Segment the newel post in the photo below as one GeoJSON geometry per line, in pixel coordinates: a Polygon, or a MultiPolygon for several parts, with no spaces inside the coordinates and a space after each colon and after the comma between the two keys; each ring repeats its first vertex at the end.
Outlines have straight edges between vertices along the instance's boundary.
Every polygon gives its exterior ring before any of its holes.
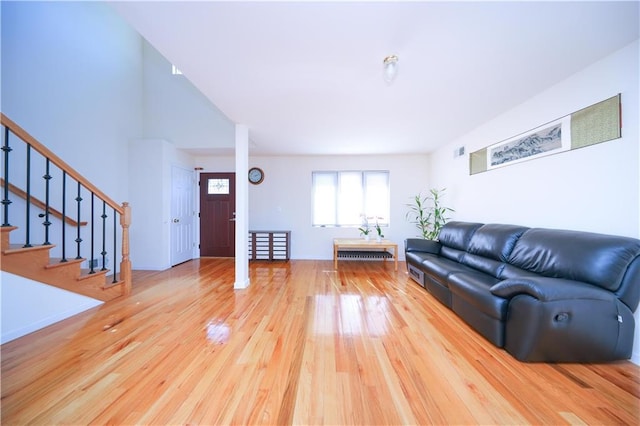
{"type": "Polygon", "coordinates": [[[130,294],[132,286],[131,277],[131,262],[129,257],[130,253],[129,238],[129,228],[131,221],[131,208],[128,202],[123,202],[122,207],[123,212],[120,217],[120,222],[122,229],[122,260],[120,266],[121,274],[121,278],[124,283],[123,290],[123,295],[127,295],[130,294]]]}

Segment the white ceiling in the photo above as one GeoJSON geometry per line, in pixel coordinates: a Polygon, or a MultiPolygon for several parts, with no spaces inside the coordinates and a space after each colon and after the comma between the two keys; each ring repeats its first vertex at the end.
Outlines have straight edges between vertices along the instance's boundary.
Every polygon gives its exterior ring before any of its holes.
{"type": "Polygon", "coordinates": [[[608,2],[211,2],[170,2],[114,2],[113,7],[171,62],[232,121],[249,126],[252,143],[251,154],[359,154],[426,153],[462,135],[605,56],[639,38],[639,1],[608,2]],[[395,81],[387,86],[382,77],[382,60],[391,53],[399,56],[399,72],[395,81]]]}

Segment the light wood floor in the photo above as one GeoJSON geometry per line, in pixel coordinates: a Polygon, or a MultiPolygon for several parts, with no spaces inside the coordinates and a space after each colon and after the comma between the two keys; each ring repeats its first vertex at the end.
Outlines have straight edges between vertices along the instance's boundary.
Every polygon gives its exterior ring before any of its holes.
{"type": "Polygon", "coordinates": [[[406,276],[403,263],[395,273],[390,262],[341,262],[339,272],[333,270],[331,261],[291,261],[287,263],[251,263],[251,288],[233,291],[234,269],[231,259],[203,259],[185,263],[165,272],[135,272],[133,295],[112,302],[2,346],[2,424],[329,424],[333,425],[354,424],[640,424],[640,367],[628,362],[597,365],[523,364],[485,341],[406,276]]]}

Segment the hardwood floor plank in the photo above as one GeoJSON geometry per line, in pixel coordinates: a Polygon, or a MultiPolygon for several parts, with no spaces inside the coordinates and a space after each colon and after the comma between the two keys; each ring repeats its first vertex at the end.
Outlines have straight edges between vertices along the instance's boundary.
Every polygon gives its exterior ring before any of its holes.
{"type": "Polygon", "coordinates": [[[257,425],[314,424],[466,424],[640,424],[640,367],[629,362],[602,364],[523,364],[489,343],[409,278],[403,263],[396,272],[390,263],[342,261],[337,272],[330,261],[251,262],[249,289],[233,290],[235,277],[233,259],[208,259],[194,260],[163,272],[134,271],[133,293],[1,346],[1,424],[253,424],[257,425]]]}
{"type": "Polygon", "coordinates": [[[293,315],[292,319],[289,323],[290,329],[288,337],[280,340],[277,348],[288,348],[289,358],[282,361],[286,364],[287,362],[290,366],[287,372],[281,400],[274,393],[272,396],[274,403],[274,407],[279,409],[275,412],[278,424],[292,424],[295,408],[296,396],[298,392],[302,368],[303,358],[306,348],[306,338],[305,334],[310,310],[310,301],[308,297],[303,297],[301,300],[304,307],[302,313],[293,315]]]}

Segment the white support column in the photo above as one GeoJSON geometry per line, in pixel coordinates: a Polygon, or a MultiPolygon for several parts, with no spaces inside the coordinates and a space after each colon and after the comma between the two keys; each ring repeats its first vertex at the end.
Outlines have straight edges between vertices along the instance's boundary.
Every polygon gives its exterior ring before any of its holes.
{"type": "Polygon", "coordinates": [[[236,211],[235,260],[235,278],[234,289],[243,289],[249,287],[248,246],[247,242],[248,230],[249,213],[248,190],[248,156],[249,136],[248,127],[244,125],[236,124],[235,131],[235,160],[236,182],[236,211]]]}

